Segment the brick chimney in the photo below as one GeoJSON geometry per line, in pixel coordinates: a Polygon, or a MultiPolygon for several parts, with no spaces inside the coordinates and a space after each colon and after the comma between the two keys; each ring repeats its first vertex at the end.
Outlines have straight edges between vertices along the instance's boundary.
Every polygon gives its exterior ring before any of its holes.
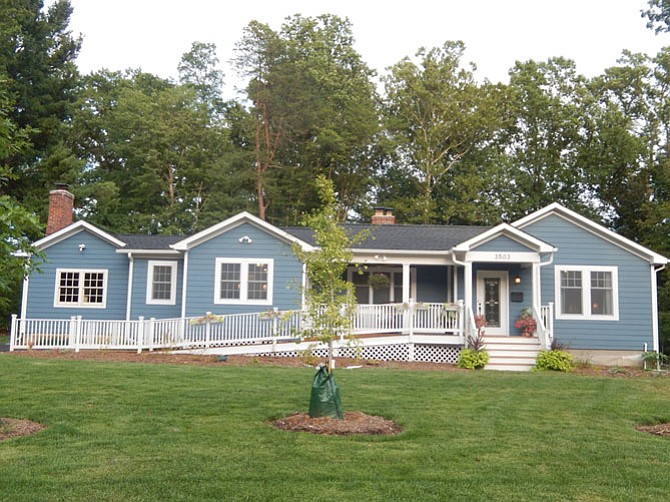
{"type": "Polygon", "coordinates": [[[393,225],[395,222],[395,217],[393,213],[393,209],[388,207],[374,207],[375,212],[371,219],[371,223],[374,225],[393,225]]]}
{"type": "Polygon", "coordinates": [[[49,192],[49,206],[47,226],[46,231],[47,236],[71,224],[73,217],[73,209],[74,195],[67,190],[67,185],[56,184],[57,188],[49,192]]]}

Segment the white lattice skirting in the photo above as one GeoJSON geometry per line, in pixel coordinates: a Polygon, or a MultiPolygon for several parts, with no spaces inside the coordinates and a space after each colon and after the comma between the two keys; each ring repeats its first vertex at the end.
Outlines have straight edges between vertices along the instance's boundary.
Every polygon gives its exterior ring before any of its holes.
{"type": "MultiPolygon", "coordinates": [[[[359,357],[363,359],[386,361],[410,361],[410,344],[394,344],[394,345],[368,346],[355,348],[351,347],[342,347],[335,350],[335,356],[349,358],[359,357]]],[[[414,361],[421,362],[456,364],[460,353],[460,347],[443,345],[414,344],[414,361]]],[[[277,357],[299,357],[303,355],[297,351],[288,351],[286,352],[270,352],[255,355],[277,357]]],[[[328,357],[327,348],[318,348],[310,350],[313,355],[320,358],[328,357]]]]}

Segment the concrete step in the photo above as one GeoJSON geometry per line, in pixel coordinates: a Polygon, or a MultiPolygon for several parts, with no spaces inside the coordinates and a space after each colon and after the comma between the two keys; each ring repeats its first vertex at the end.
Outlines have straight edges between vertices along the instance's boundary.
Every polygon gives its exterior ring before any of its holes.
{"type": "Polygon", "coordinates": [[[516,354],[510,355],[504,354],[506,355],[497,354],[491,355],[489,352],[489,364],[515,364],[535,366],[534,365],[536,361],[536,356],[528,356],[524,357],[516,354]]]}
{"type": "Polygon", "coordinates": [[[485,370],[504,371],[508,371],[527,372],[532,369],[533,365],[526,365],[504,364],[490,364],[490,363],[485,366],[485,370]]]}

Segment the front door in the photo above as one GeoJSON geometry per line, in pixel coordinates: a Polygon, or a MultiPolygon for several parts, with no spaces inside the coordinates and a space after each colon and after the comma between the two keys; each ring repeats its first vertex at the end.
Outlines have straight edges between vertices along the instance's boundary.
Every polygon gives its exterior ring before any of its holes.
{"type": "Polygon", "coordinates": [[[487,324],[483,331],[490,335],[509,335],[508,316],[508,271],[477,271],[477,302],[475,313],[485,317],[487,324]]]}

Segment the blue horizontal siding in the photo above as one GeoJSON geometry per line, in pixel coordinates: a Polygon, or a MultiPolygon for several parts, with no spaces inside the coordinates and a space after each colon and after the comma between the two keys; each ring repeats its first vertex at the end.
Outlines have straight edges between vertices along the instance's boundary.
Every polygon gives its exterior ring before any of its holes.
{"type": "Polygon", "coordinates": [[[186,312],[186,316],[199,316],[208,311],[218,314],[253,312],[263,311],[275,307],[283,310],[300,308],[301,304],[300,288],[302,277],[302,265],[293,255],[290,245],[249,223],[245,223],[197,246],[190,250],[188,258],[186,312]],[[268,306],[264,305],[222,305],[214,303],[215,264],[216,258],[237,258],[274,259],[273,294],[273,304],[268,306]],[[245,235],[253,239],[251,244],[240,243],[239,239],[245,235]]]}
{"type": "Polygon", "coordinates": [[[30,275],[26,316],[30,318],[39,318],[62,319],[80,315],[85,319],[116,320],[125,318],[128,271],[128,257],[124,254],[118,254],[115,247],[84,230],[45,249],[46,261],[40,267],[40,271],[35,271],[30,275]],[[85,307],[69,308],[54,307],[54,302],[56,287],[56,269],[104,269],[108,271],[107,277],[106,308],[89,308],[85,307]],[[79,244],[83,244],[87,247],[83,252],[79,251],[79,244]]]}
{"type": "Polygon", "coordinates": [[[167,318],[181,317],[182,280],[183,276],[183,261],[172,258],[147,258],[134,258],[133,288],[130,318],[135,320],[140,316],[147,318],[153,317],[166,319],[167,318]],[[178,261],[176,295],[176,301],[174,305],[155,305],[146,303],[148,265],[149,261],[178,261]]]}
{"type": "Polygon", "coordinates": [[[554,257],[553,264],[542,268],[541,274],[542,288],[542,303],[555,302],[555,265],[614,266],[618,269],[619,321],[571,320],[555,320],[555,333],[557,338],[575,349],[612,350],[643,350],[645,342],[652,347],[653,339],[651,291],[651,265],[645,260],[587,231],[556,215],[551,215],[523,229],[525,231],[556,246],[558,250],[554,257]]]}
{"type": "Polygon", "coordinates": [[[452,286],[448,283],[447,266],[417,266],[417,285],[416,300],[420,302],[446,302],[448,297],[448,291],[452,286]]]}
{"type": "Polygon", "coordinates": [[[534,251],[526,246],[504,235],[501,235],[480,245],[473,249],[473,251],[496,252],[525,252],[534,251]]]}

